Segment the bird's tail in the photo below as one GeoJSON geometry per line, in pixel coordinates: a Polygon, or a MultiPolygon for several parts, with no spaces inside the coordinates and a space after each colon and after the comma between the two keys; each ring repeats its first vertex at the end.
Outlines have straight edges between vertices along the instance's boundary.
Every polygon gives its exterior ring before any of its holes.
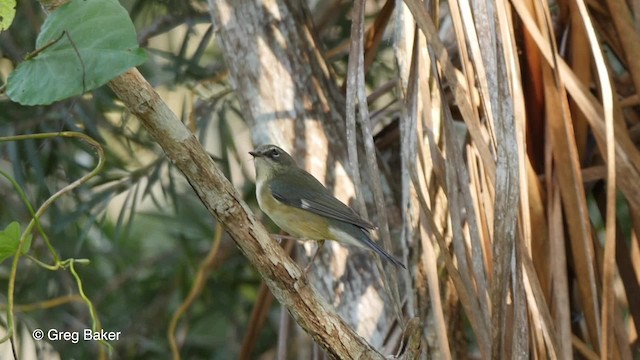
{"type": "Polygon", "coordinates": [[[386,252],[383,248],[373,241],[364,230],[360,229],[362,230],[362,235],[360,238],[365,244],[365,245],[378,254],[384,259],[392,263],[397,266],[402,268],[406,270],[406,266],[402,262],[386,252]]]}

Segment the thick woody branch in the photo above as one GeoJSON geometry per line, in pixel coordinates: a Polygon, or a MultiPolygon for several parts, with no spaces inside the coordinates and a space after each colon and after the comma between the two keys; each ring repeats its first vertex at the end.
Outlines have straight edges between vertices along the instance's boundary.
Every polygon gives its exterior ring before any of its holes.
{"type": "Polygon", "coordinates": [[[270,237],[266,230],[256,219],[231,184],[217,168],[212,160],[196,139],[171,111],[141,74],[135,68],[109,82],[110,87],[133,114],[137,116],[147,130],[161,146],[177,168],[181,170],[208,210],[226,229],[239,248],[260,274],[278,301],[286,307],[297,322],[332,358],[351,359],[365,358],[369,359],[384,358],[358,335],[319,297],[314,289],[304,281],[300,280],[301,272],[299,268],[270,237]]]}

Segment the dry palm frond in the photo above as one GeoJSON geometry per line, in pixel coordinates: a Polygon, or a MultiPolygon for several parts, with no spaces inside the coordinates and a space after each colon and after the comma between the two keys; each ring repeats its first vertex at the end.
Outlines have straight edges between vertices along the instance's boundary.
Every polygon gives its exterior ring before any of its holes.
{"type": "MultiPolygon", "coordinates": [[[[636,53],[640,53],[640,38],[625,1],[608,0],[606,6],[579,0],[554,3],[532,0],[483,2],[455,1],[439,4],[448,8],[458,48],[444,45],[437,34],[439,6],[426,7],[422,1],[408,0],[397,9],[396,20],[405,22],[394,46],[404,109],[400,118],[401,160],[410,181],[401,188],[411,207],[404,207],[405,227],[414,227],[414,238],[405,238],[409,247],[419,247],[416,279],[428,280],[429,294],[415,303],[416,315],[428,316],[419,309],[432,305],[434,339],[427,335],[432,351],[447,359],[460,350],[453,335],[460,330],[451,327],[455,309],[440,302],[449,291],[454,291],[467,317],[482,358],[504,358],[532,354],[536,358],[571,358],[574,353],[624,359],[638,353],[637,328],[640,323],[638,244],[640,193],[640,157],[630,129],[638,124],[637,91],[640,79],[636,53]],[[435,282],[437,258],[445,267],[435,282]],[[409,31],[414,23],[419,32],[409,31]]],[[[426,294],[416,280],[413,291],[426,294]]]]}

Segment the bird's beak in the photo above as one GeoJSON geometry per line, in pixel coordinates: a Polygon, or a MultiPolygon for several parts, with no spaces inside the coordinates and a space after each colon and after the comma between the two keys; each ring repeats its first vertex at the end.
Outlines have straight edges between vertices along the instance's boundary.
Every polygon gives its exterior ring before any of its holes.
{"type": "Polygon", "coordinates": [[[255,158],[264,156],[261,153],[253,151],[249,151],[249,154],[253,156],[255,158]]]}

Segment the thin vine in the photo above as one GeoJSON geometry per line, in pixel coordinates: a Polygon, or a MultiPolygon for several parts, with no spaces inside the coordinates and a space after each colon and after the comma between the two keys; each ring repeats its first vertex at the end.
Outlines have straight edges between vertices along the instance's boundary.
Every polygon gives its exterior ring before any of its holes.
{"type": "MultiPolygon", "coordinates": [[[[89,308],[94,330],[100,329],[100,322],[93,305],[89,298],[83,292],[82,282],[75,269],[74,264],[89,264],[89,259],[68,259],[60,260],[58,255],[41,225],[39,219],[59,197],[75,189],[97,175],[105,165],[105,155],[102,146],[92,138],[82,133],[65,131],[61,132],[46,133],[0,137],[0,142],[17,141],[32,139],[46,139],[56,137],[79,138],[94,148],[98,157],[98,163],[92,171],[61,189],[47,199],[35,212],[21,186],[8,174],[0,170],[0,175],[8,179],[27,208],[32,217],[25,230],[21,234],[12,264],[8,282],[8,290],[6,311],[7,315],[7,335],[0,339],[0,343],[15,338],[14,313],[15,307],[14,300],[15,284],[19,259],[23,254],[23,248],[35,226],[42,237],[53,259],[53,263],[50,265],[28,254],[23,255],[38,265],[48,270],[54,271],[69,268],[76,281],[81,298],[89,308]]],[[[101,341],[109,350],[113,348],[105,341],[101,341]]]]}

